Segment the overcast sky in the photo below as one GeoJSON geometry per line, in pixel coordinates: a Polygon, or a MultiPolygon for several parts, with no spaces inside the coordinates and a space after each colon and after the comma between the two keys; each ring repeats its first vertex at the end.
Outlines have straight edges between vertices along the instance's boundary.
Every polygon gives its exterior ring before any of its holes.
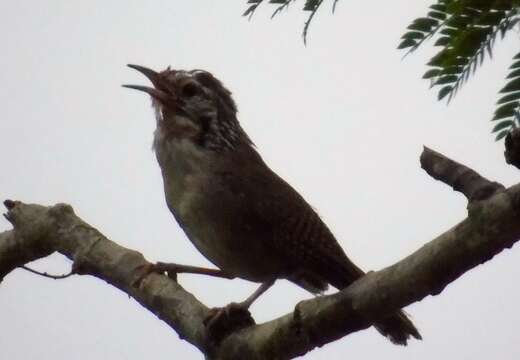
{"type": "MultiPolygon", "coordinates": [[[[165,205],[159,168],[150,147],[155,124],[149,100],[142,94],[119,87],[124,83],[146,84],[144,77],[124,66],[129,62],[156,68],[203,68],[215,73],[233,92],[239,107],[240,121],[270,166],[291,183],[318,210],[352,260],[366,270],[377,270],[394,263],[465,218],[465,198],[420,170],[419,156],[425,144],[508,186],[518,182],[518,172],[504,165],[502,143],[495,143],[490,133],[493,124],[488,121],[512,56],[518,49],[518,33],[497,45],[494,60],[485,64],[449,106],[436,101],[436,94],[421,77],[432,49],[425,49],[403,60],[395,45],[411,20],[426,13],[429,1],[371,1],[341,0],[334,16],[327,3],[311,25],[307,48],[302,44],[301,33],[306,14],[300,13],[301,1],[273,20],[269,20],[273,7],[265,6],[249,21],[241,16],[247,1],[17,1],[0,1],[0,93],[1,109],[0,132],[0,197],[50,205],[59,202],[71,203],[77,214],[119,244],[141,251],[148,259],[210,266],[181,232],[165,205]]],[[[198,359],[202,357],[193,346],[180,340],[171,329],[123,293],[96,278],[80,276],[54,282],[17,269],[0,284],[0,358],[14,360],[51,359],[198,359]]],[[[372,329],[359,332],[307,354],[305,359],[520,359],[519,325],[520,321],[519,250],[515,247],[449,285],[442,294],[406,308],[425,339],[406,348],[394,346],[372,329]]],[[[184,275],[179,282],[210,307],[244,299],[257,285],[240,280],[222,280],[184,275]]],[[[312,296],[288,282],[280,281],[250,309],[259,323],[291,311],[298,301],[312,296]]],[[[58,254],[31,265],[43,271],[62,273],[70,270],[70,262],[58,254]]],[[[1,218],[0,231],[12,228],[1,218]]]]}

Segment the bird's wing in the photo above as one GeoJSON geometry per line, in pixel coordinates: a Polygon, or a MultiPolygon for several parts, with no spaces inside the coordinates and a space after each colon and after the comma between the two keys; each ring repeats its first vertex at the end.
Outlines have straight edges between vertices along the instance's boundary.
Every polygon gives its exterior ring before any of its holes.
{"type": "Polygon", "coordinates": [[[264,239],[277,255],[283,258],[290,266],[290,274],[285,275],[288,279],[314,292],[325,289],[327,282],[337,288],[344,288],[364,274],[362,270],[350,261],[330,230],[315,211],[296,190],[271,170],[261,159],[255,166],[247,166],[247,175],[241,171],[242,177],[231,176],[229,186],[236,186],[243,194],[249,206],[247,210],[252,218],[258,219],[256,223],[270,230],[262,232],[268,237],[264,239]]]}

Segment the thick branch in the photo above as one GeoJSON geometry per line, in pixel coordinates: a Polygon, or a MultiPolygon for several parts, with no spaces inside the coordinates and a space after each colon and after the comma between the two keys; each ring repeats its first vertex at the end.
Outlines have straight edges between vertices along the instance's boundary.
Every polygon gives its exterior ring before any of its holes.
{"type": "Polygon", "coordinates": [[[142,266],[148,264],[140,253],[117,245],[77,217],[68,204],[49,207],[10,202],[5,204],[9,209],[7,216],[14,226],[14,230],[0,234],[0,278],[22,264],[57,251],[72,259],[77,273],[94,275],[110,283],[130,295],[168,324],[182,337],[196,346],[209,357],[219,359],[284,359],[304,354],[314,348],[370,326],[373,322],[429,295],[436,295],[465,272],[488,260],[504,249],[512,246],[520,237],[520,184],[503,191],[497,191],[487,200],[470,202],[468,218],[398,263],[380,271],[370,273],[339,293],[302,302],[297,305],[294,312],[269,322],[234,332],[217,345],[210,347],[203,321],[209,310],[174,281],[165,276],[154,274],[148,276],[137,290],[132,285],[142,266]]]}
{"type": "Polygon", "coordinates": [[[149,264],[140,253],[123,247],[109,240],[97,230],[76,216],[69,205],[61,204],[50,207],[5,201],[9,211],[6,217],[14,226],[14,230],[0,233],[0,279],[17,267],[57,251],[73,260],[73,268],[76,273],[92,275],[102,279],[133,297],[142,305],[168,324],[182,337],[205,353],[209,351],[205,328],[202,323],[208,312],[208,308],[201,303],[191,294],[186,291],[177,283],[166,276],[151,273],[140,284],[139,288],[135,287],[134,282],[139,276],[144,265],[149,264]]]}
{"type": "Polygon", "coordinates": [[[487,198],[499,191],[504,190],[504,186],[498,183],[489,180],[483,177],[473,170],[448,158],[441,154],[424,146],[423,152],[420,157],[421,167],[431,176],[437,180],[441,181],[452,187],[456,191],[458,191],[465,195],[468,201],[478,200],[482,200],[487,198]]]}
{"type": "Polygon", "coordinates": [[[520,169],[520,128],[516,128],[506,135],[505,142],[505,150],[504,155],[507,163],[512,165],[520,169]]]}
{"type": "Polygon", "coordinates": [[[297,356],[351,333],[369,327],[371,323],[387,314],[420,300],[429,295],[437,295],[450,283],[467,271],[489,260],[504,249],[509,248],[520,238],[520,183],[503,192],[497,194],[487,201],[471,206],[468,218],[401,261],[380,271],[370,273],[339,293],[302,302],[296,307],[295,312],[270,322],[245,329],[228,337],[221,347],[222,354],[247,354],[244,358],[259,359],[297,356]]]}

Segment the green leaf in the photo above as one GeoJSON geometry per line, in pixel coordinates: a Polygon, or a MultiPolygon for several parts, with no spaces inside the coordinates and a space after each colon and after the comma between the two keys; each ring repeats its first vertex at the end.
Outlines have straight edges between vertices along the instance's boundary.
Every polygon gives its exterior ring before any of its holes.
{"type": "Polygon", "coordinates": [[[421,32],[415,31],[411,31],[406,33],[400,38],[405,39],[412,39],[419,40],[424,38],[424,34],[421,32]]]}
{"type": "Polygon", "coordinates": [[[462,66],[467,64],[468,63],[470,59],[468,57],[458,56],[449,58],[445,65],[446,66],[462,66]]]}
{"type": "Polygon", "coordinates": [[[468,4],[461,10],[460,15],[462,15],[472,19],[475,19],[481,16],[483,12],[475,8],[471,7],[470,6],[473,5],[474,4],[468,4]],[[469,6],[467,6],[468,5],[471,5],[469,6]]]}
{"type": "Polygon", "coordinates": [[[470,62],[471,58],[466,56],[462,56],[455,51],[451,51],[450,54],[445,63],[445,67],[456,66],[464,66],[468,64],[470,62]]]}
{"type": "Polygon", "coordinates": [[[515,60],[520,59],[520,53],[516,54],[513,58],[515,60]]]}
{"type": "Polygon", "coordinates": [[[511,10],[513,5],[513,4],[511,3],[515,1],[511,1],[497,0],[499,1],[494,1],[492,4],[492,8],[495,10],[501,10],[506,11],[511,10]]]}
{"type": "Polygon", "coordinates": [[[511,69],[515,69],[520,68],[520,61],[517,61],[513,63],[509,68],[511,69]]]}
{"type": "Polygon", "coordinates": [[[419,18],[414,20],[412,24],[408,26],[408,29],[412,30],[416,30],[424,32],[430,32],[431,28],[438,25],[438,21],[434,19],[426,18],[419,18]]]}
{"type": "Polygon", "coordinates": [[[453,75],[447,75],[440,77],[435,83],[435,85],[441,85],[454,82],[457,81],[458,77],[459,76],[453,75]]]}
{"type": "MultiPolygon", "coordinates": [[[[519,92],[515,92],[502,97],[497,101],[497,105],[503,104],[506,103],[520,99],[520,90],[519,92]]],[[[518,104],[519,106],[520,108],[520,104],[518,104]]]]}
{"type": "Polygon", "coordinates": [[[402,49],[410,47],[416,46],[417,42],[415,40],[411,39],[407,38],[409,39],[405,39],[398,45],[397,49],[402,49]]]}
{"type": "Polygon", "coordinates": [[[429,70],[424,74],[422,78],[424,79],[428,79],[432,78],[436,76],[440,73],[441,69],[433,69],[429,70]]]}
{"type": "Polygon", "coordinates": [[[434,56],[431,58],[427,64],[427,65],[432,66],[439,67],[443,67],[445,60],[448,58],[449,54],[447,50],[445,49],[439,52],[434,56]]]}
{"type": "Polygon", "coordinates": [[[445,12],[446,10],[446,6],[442,4],[432,4],[434,5],[430,5],[430,9],[441,12],[445,12]]]}
{"type": "Polygon", "coordinates": [[[461,56],[473,56],[481,47],[485,42],[487,37],[490,30],[489,28],[472,28],[464,32],[458,39],[457,43],[453,44],[456,49],[456,53],[461,56]]]}
{"type": "Polygon", "coordinates": [[[510,131],[505,130],[501,132],[495,137],[495,141],[498,141],[505,137],[509,132],[510,131]]]}
{"type": "Polygon", "coordinates": [[[450,43],[451,38],[447,36],[445,36],[438,38],[438,39],[434,44],[434,46],[445,46],[450,43]]]}
{"type": "Polygon", "coordinates": [[[307,0],[304,6],[303,10],[306,11],[313,11],[317,9],[321,2],[320,0],[307,0]]]}
{"type": "Polygon", "coordinates": [[[465,65],[469,62],[469,58],[460,56],[455,52],[448,48],[444,48],[444,49],[438,52],[435,56],[431,58],[427,65],[435,67],[461,66],[465,65]]]}
{"type": "Polygon", "coordinates": [[[455,66],[450,66],[443,68],[441,73],[444,75],[459,74],[463,73],[464,67],[462,66],[453,65],[455,66]]]}
{"type": "Polygon", "coordinates": [[[505,78],[510,79],[517,77],[519,77],[520,75],[520,69],[516,69],[509,73],[507,77],[505,78]]]}
{"type": "Polygon", "coordinates": [[[487,12],[482,16],[478,19],[478,24],[481,25],[493,26],[499,24],[502,19],[503,21],[505,14],[506,13],[498,11],[496,12],[487,12]]]}
{"type": "Polygon", "coordinates": [[[241,15],[244,16],[248,16],[252,15],[254,11],[255,11],[258,6],[258,4],[254,4],[250,6],[246,9],[246,11],[241,15]]]}
{"type": "Polygon", "coordinates": [[[513,116],[518,105],[519,104],[515,102],[513,103],[508,103],[497,108],[492,119],[492,121],[502,119],[504,118],[513,116]]]}
{"type": "Polygon", "coordinates": [[[511,81],[503,88],[498,92],[503,93],[505,93],[515,91],[519,91],[520,89],[520,78],[516,78],[511,81]]]}
{"type": "Polygon", "coordinates": [[[492,130],[492,133],[497,132],[506,128],[510,128],[514,126],[514,122],[511,120],[508,120],[500,122],[497,125],[496,124],[492,130]]]}
{"type": "Polygon", "coordinates": [[[439,33],[443,35],[450,36],[450,37],[453,36],[458,33],[458,30],[454,28],[446,27],[439,32],[439,33]]]}
{"type": "MultiPolygon", "coordinates": [[[[463,0],[464,1],[455,1],[457,2],[461,2],[462,4],[462,11],[466,7],[470,6],[475,9],[482,11],[489,10],[492,6],[494,1],[492,0],[471,0],[467,1],[463,0]]],[[[497,1],[501,1],[503,0],[499,0],[497,1]]]]}
{"type": "Polygon", "coordinates": [[[452,91],[453,87],[448,85],[448,86],[443,87],[439,92],[438,94],[438,98],[439,102],[441,100],[452,91]]]}
{"type": "Polygon", "coordinates": [[[453,16],[449,18],[446,22],[446,26],[455,28],[459,29],[463,29],[464,28],[470,23],[471,23],[472,19],[471,17],[464,16],[460,16],[456,15],[458,16],[453,16]]]}
{"type": "Polygon", "coordinates": [[[443,12],[431,11],[427,13],[428,17],[439,20],[445,20],[446,18],[446,13],[443,12]]]}

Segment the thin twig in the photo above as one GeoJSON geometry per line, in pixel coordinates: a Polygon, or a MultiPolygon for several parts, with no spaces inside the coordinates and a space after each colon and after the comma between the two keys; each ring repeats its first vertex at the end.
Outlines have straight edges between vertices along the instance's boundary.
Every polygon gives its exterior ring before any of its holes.
{"type": "Polygon", "coordinates": [[[56,280],[68,278],[74,274],[74,271],[71,270],[69,273],[60,275],[53,275],[49,274],[46,272],[40,272],[23,265],[22,266],[18,266],[21,268],[32,273],[39,275],[43,277],[50,278],[56,280]]]}

